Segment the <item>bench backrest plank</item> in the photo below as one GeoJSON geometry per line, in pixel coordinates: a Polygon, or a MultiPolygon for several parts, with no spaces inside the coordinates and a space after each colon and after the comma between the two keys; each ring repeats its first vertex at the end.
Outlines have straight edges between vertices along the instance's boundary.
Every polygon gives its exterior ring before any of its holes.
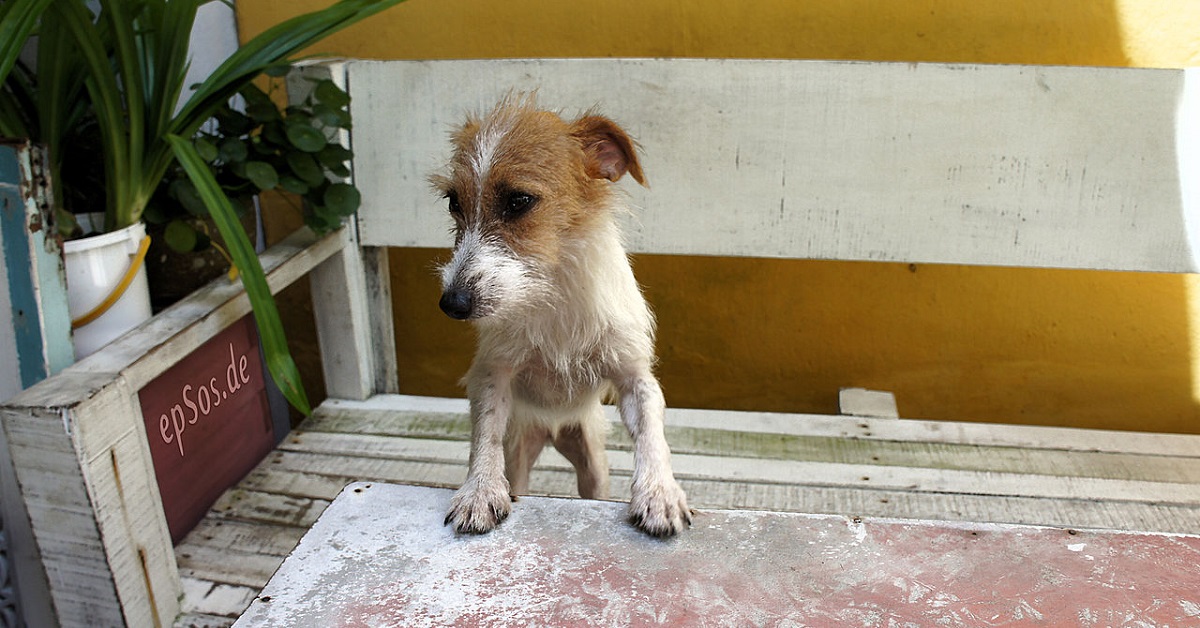
{"type": "Polygon", "coordinates": [[[734,60],[597,60],[417,61],[347,63],[354,118],[355,179],[365,198],[359,217],[363,245],[448,247],[449,220],[426,180],[448,157],[448,133],[470,112],[484,112],[506,93],[537,91],[541,104],[572,116],[595,105],[622,124],[640,141],[650,189],[623,182],[638,210],[626,229],[631,250],[635,252],[1190,272],[1198,269],[1191,243],[1200,206],[1200,94],[1195,73],[1187,70],[734,60]]]}

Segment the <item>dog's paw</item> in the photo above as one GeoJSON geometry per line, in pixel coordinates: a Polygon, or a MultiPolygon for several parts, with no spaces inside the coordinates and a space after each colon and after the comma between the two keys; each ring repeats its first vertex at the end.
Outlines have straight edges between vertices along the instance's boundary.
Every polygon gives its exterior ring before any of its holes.
{"type": "Polygon", "coordinates": [[[653,482],[635,482],[629,507],[629,516],[632,523],[638,528],[652,536],[662,538],[676,535],[692,523],[692,511],[687,505],[685,493],[675,480],[668,475],[665,479],[653,482]]]}
{"type": "Polygon", "coordinates": [[[511,513],[511,498],[507,487],[504,482],[490,484],[469,479],[455,494],[451,500],[449,512],[446,517],[445,524],[450,525],[459,533],[480,534],[490,532],[511,513]]]}

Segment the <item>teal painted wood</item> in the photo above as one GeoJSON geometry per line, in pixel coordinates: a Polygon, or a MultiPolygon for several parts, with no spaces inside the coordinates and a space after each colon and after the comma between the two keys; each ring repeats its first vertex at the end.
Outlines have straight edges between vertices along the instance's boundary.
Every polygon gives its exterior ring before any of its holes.
{"type": "Polygon", "coordinates": [[[60,245],[44,217],[43,208],[49,206],[47,187],[39,183],[41,169],[39,152],[27,142],[0,144],[0,230],[12,316],[17,362],[21,387],[27,387],[61,370],[74,361],[60,245]]]}

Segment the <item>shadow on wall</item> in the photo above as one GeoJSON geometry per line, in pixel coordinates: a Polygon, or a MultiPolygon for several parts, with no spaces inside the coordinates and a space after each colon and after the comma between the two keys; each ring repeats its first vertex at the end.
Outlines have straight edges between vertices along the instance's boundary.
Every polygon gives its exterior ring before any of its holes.
{"type": "MultiPolygon", "coordinates": [[[[634,267],[659,317],[660,372],[670,405],[836,413],[837,389],[859,386],[895,391],[902,416],[1189,432],[1200,432],[1200,415],[1193,397],[1186,284],[1182,276],[853,263],[645,256],[634,267]]],[[[890,4],[857,0],[797,4],[786,0],[743,3],[673,0],[614,0],[603,4],[520,0],[504,3],[460,0],[442,3],[414,1],[372,23],[374,37],[350,29],[328,45],[346,55],[385,58],[469,58],[563,56],[652,56],[807,58],[864,60],[1129,66],[1116,9],[1109,2],[1016,0],[1003,3],[926,0],[890,4]]],[[[438,288],[432,267],[445,251],[393,250],[391,256],[402,392],[461,396],[458,381],[468,366],[474,342],[469,327],[446,319],[437,308],[438,288]]],[[[245,37],[318,1],[288,1],[238,2],[245,37]]]]}

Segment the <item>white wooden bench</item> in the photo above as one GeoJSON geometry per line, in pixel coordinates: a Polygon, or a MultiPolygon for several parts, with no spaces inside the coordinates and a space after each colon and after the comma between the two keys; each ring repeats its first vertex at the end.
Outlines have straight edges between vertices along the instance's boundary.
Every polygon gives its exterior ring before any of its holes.
{"type": "MultiPolygon", "coordinates": [[[[325,68],[352,94],[354,173],[364,201],[356,221],[323,239],[298,234],[264,256],[275,289],[310,276],[329,400],[220,503],[192,536],[173,549],[162,517],[136,394],[140,387],[249,309],[236,286],[214,284],[104,350],[18,396],[1,409],[10,462],[3,470],[4,516],[29,617],[40,625],[85,623],[142,625],[205,622],[241,611],[321,509],[352,479],[453,486],[465,476],[467,425],[464,402],[397,395],[390,293],[386,247],[448,247],[448,217],[426,181],[448,154],[447,131],[470,111],[485,110],[509,90],[538,91],[541,104],[571,114],[598,104],[639,140],[651,189],[627,188],[638,211],[625,227],[632,252],[1193,273],[1198,267],[1200,189],[1200,81],[1190,71],[1049,67],[772,61],[610,60],[350,62],[325,68]],[[218,536],[225,545],[205,567],[195,558],[218,536]],[[239,562],[220,553],[244,558],[265,574],[231,576],[239,562]],[[259,509],[235,517],[232,512],[253,501],[259,509]]],[[[694,506],[1184,533],[1200,533],[1200,437],[967,423],[671,409],[666,420],[678,475],[694,506]]],[[[533,491],[568,496],[574,487],[567,463],[548,452],[532,478],[533,491]]],[[[614,497],[628,496],[629,443],[613,436],[614,497]]]]}

